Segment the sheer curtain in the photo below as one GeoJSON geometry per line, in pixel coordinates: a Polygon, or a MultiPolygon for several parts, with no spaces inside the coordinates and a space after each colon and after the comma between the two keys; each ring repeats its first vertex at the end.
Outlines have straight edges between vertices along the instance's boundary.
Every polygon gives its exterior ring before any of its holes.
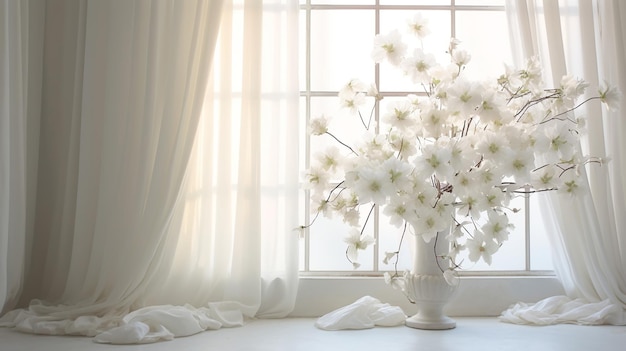
{"type": "MultiPolygon", "coordinates": [[[[618,111],[607,110],[595,102],[586,106],[582,111],[587,118],[588,136],[581,146],[586,153],[610,158],[610,162],[602,167],[590,166],[585,171],[588,182],[588,195],[577,201],[549,194],[542,208],[553,220],[548,231],[553,248],[555,270],[565,289],[567,296],[557,296],[532,304],[519,303],[503,313],[502,319],[509,322],[531,324],[575,323],[584,324],[626,324],[626,217],[626,184],[624,180],[626,169],[625,139],[626,135],[626,112],[623,107],[618,111]]],[[[626,71],[623,65],[626,60],[626,28],[622,21],[626,16],[626,4],[619,0],[518,1],[512,0],[507,3],[513,32],[520,34],[516,41],[523,56],[539,55],[545,70],[544,78],[557,87],[562,76],[569,73],[589,81],[591,91],[596,91],[604,82],[626,92],[626,71]]]]}
{"type": "Polygon", "coordinates": [[[169,230],[182,233],[176,240],[176,250],[165,285],[178,286],[177,290],[161,291],[156,300],[192,301],[198,305],[208,301],[237,301],[246,315],[261,317],[284,317],[293,309],[298,285],[298,236],[294,229],[299,225],[298,196],[298,113],[298,3],[287,0],[253,1],[236,0],[225,5],[215,57],[201,117],[179,204],[173,218],[176,223],[169,230]],[[181,295],[178,290],[193,290],[194,294],[189,296],[181,295]]]}
{"type": "MultiPolygon", "coordinates": [[[[42,90],[38,135],[30,132],[24,108],[37,107],[24,101],[38,98],[26,90],[24,72],[38,72],[35,58],[17,79],[2,78],[3,92],[18,90],[22,95],[14,107],[20,114],[2,111],[2,136],[11,135],[11,145],[1,144],[0,161],[11,177],[2,179],[2,190],[10,189],[15,199],[2,200],[0,250],[13,253],[0,259],[0,301],[7,311],[19,297],[24,308],[4,314],[0,325],[43,334],[95,335],[98,342],[122,343],[155,341],[225,326],[241,325],[244,316],[283,316],[292,308],[297,281],[297,250],[292,228],[296,226],[297,132],[296,40],[297,4],[287,1],[205,1],[201,0],[123,1],[64,0],[45,3],[45,19],[25,15],[23,7],[35,2],[3,2],[4,19],[18,18],[26,22],[2,24],[12,28],[3,47],[36,57],[38,50],[25,50],[27,23],[37,19],[45,24],[43,40],[39,40],[42,82],[32,90],[42,90]],[[35,136],[40,150],[36,167],[30,166],[32,151],[23,136],[35,136]],[[36,171],[36,202],[23,180],[30,181],[36,171]],[[213,80],[220,82],[215,90],[208,80],[214,60],[213,80]],[[219,30],[219,59],[213,59],[219,30]],[[29,208],[34,205],[32,223],[29,219],[29,208]],[[246,49],[229,52],[228,46],[246,49]]],[[[13,59],[2,63],[3,73],[20,65],[13,59]]]]}
{"type": "Polygon", "coordinates": [[[41,63],[43,46],[39,45],[43,39],[43,24],[44,2],[4,1],[0,3],[0,47],[0,236],[0,311],[14,307],[17,303],[27,265],[22,255],[32,234],[34,209],[34,203],[38,150],[39,116],[41,100],[41,63]]]}

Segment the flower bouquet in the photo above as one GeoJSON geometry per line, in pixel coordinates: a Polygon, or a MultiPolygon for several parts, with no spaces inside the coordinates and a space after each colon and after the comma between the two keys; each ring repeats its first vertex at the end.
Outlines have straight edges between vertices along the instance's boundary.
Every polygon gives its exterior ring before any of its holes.
{"type": "MultiPolygon", "coordinates": [[[[372,121],[374,108],[364,114],[362,110],[368,102],[376,108],[385,100],[376,87],[353,78],[338,92],[339,103],[361,120],[365,132],[358,143],[350,145],[336,137],[329,127],[330,118],[324,115],[310,119],[309,130],[313,136],[333,138],[338,144],[319,154],[305,173],[315,216],[308,226],[320,215],[338,214],[353,228],[346,236],[348,260],[358,268],[358,253],[375,241],[363,231],[371,216],[361,218],[359,210],[363,206],[368,214],[377,206],[402,233],[402,238],[408,233],[428,242],[445,232],[450,243],[449,252],[439,256],[451,263],[440,266],[447,283],[454,284],[457,278],[456,270],[463,267],[458,255],[465,250],[469,260],[491,263],[492,256],[507,240],[512,227],[507,214],[518,211],[508,205],[514,196],[536,192],[553,191],[574,196],[581,190],[580,168],[589,163],[603,164],[604,159],[580,154],[579,139],[585,123],[575,112],[581,105],[597,98],[609,108],[615,108],[620,94],[613,88],[601,87],[595,96],[586,96],[587,82],[569,75],[564,76],[558,87],[546,88],[543,83],[541,66],[538,58],[531,58],[521,70],[505,65],[502,74],[495,80],[471,80],[463,74],[472,57],[455,38],[450,41],[447,49],[448,63],[437,63],[434,55],[418,47],[409,51],[399,30],[375,36],[372,54],[375,63],[386,61],[401,70],[415,85],[415,91],[380,106],[380,121],[372,121]]],[[[407,30],[421,40],[428,32],[427,22],[418,13],[408,24],[407,30]]],[[[387,282],[402,288],[402,278],[397,272],[385,274],[387,282]]],[[[384,254],[385,263],[398,258],[399,250],[384,254]]]]}

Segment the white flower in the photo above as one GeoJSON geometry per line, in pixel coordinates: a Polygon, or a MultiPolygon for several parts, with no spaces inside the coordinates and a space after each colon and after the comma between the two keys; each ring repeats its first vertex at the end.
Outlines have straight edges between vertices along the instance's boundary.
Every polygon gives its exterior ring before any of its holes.
{"type": "Polygon", "coordinates": [[[478,199],[479,208],[483,208],[487,209],[492,208],[498,208],[502,206],[507,206],[509,201],[504,192],[500,188],[496,187],[485,187],[482,192],[482,196],[478,199]]]}
{"type": "Polygon", "coordinates": [[[519,78],[524,82],[524,86],[533,93],[538,94],[542,89],[541,85],[543,84],[542,77],[542,71],[541,64],[537,56],[533,56],[527,60],[526,64],[526,68],[519,71],[519,78]]]}
{"type": "Polygon", "coordinates": [[[599,92],[600,98],[602,102],[607,108],[609,110],[613,111],[619,109],[619,106],[622,94],[618,87],[612,87],[605,83],[600,87],[599,92]]]}
{"type": "Polygon", "coordinates": [[[410,215],[412,211],[412,207],[406,202],[404,198],[398,197],[399,198],[393,197],[389,200],[391,201],[383,207],[383,214],[389,218],[389,223],[394,226],[398,228],[402,227],[404,225],[405,221],[410,215]]]}
{"type": "Polygon", "coordinates": [[[453,187],[455,193],[459,196],[470,194],[476,191],[477,187],[481,185],[476,172],[464,171],[459,171],[450,181],[453,187]]]}
{"type": "Polygon", "coordinates": [[[374,167],[365,167],[358,171],[358,180],[355,181],[353,188],[361,203],[373,202],[380,205],[384,204],[389,196],[393,194],[394,188],[392,183],[388,175],[384,170],[374,167]]]}
{"type": "MultiPolygon", "coordinates": [[[[418,212],[418,217],[416,221],[412,223],[414,230],[424,241],[429,242],[436,236],[438,232],[443,230],[449,227],[450,218],[441,216],[438,212],[431,208],[427,207],[422,207],[418,212]]],[[[415,239],[419,241],[419,238],[415,239]]]]}
{"type": "Polygon", "coordinates": [[[442,137],[438,142],[441,147],[449,148],[451,151],[450,165],[455,169],[459,171],[468,170],[480,162],[481,156],[474,148],[472,144],[473,142],[471,138],[451,139],[446,143],[446,137],[442,137]]]}
{"type": "MultiPolygon", "coordinates": [[[[368,131],[361,138],[363,143],[359,145],[358,149],[359,153],[364,155],[370,161],[382,162],[387,159],[394,155],[394,151],[387,142],[385,136],[380,134],[375,134],[368,131]]],[[[369,129],[375,130],[375,126],[369,129]]]]}
{"type": "Polygon", "coordinates": [[[409,32],[417,36],[420,40],[424,38],[430,34],[430,30],[428,27],[428,19],[420,13],[416,13],[412,18],[407,21],[407,23],[409,28],[409,32]]]}
{"type": "Polygon", "coordinates": [[[311,212],[314,213],[320,213],[324,215],[324,216],[328,218],[332,218],[332,214],[331,207],[329,202],[326,198],[320,197],[316,198],[312,198],[311,201],[312,204],[311,208],[311,212]]]}
{"type": "Polygon", "coordinates": [[[320,166],[312,167],[307,170],[305,176],[308,188],[313,189],[317,191],[322,191],[328,188],[330,181],[330,174],[326,168],[320,166]]]}
{"type": "Polygon", "coordinates": [[[392,101],[387,106],[386,111],[383,116],[383,121],[400,130],[409,130],[413,129],[416,124],[416,120],[412,114],[413,110],[413,106],[408,100],[392,101]]]}
{"type": "Polygon", "coordinates": [[[328,123],[329,123],[328,119],[329,118],[324,115],[319,116],[319,117],[311,119],[309,123],[309,133],[313,135],[320,135],[324,134],[328,132],[328,123]]]}
{"type": "Polygon", "coordinates": [[[398,252],[390,252],[386,251],[384,254],[383,264],[389,264],[389,261],[398,255],[398,252]]]}
{"type": "Polygon", "coordinates": [[[383,162],[381,166],[381,170],[386,173],[389,178],[389,180],[394,186],[396,190],[393,192],[399,192],[406,193],[410,191],[413,185],[411,180],[410,175],[413,169],[410,164],[397,158],[392,157],[383,162]]]}
{"type": "Polygon", "coordinates": [[[502,164],[503,170],[505,174],[513,176],[515,180],[518,184],[523,185],[529,182],[531,178],[530,175],[531,171],[535,168],[535,162],[533,150],[526,148],[520,149],[508,149],[506,153],[506,158],[502,164]]]}
{"type": "Polygon", "coordinates": [[[482,101],[481,101],[477,112],[480,116],[481,121],[484,123],[491,123],[499,126],[507,123],[513,119],[513,115],[506,109],[506,102],[498,91],[488,86],[483,85],[481,95],[482,101]]]}
{"type": "Polygon", "coordinates": [[[347,236],[344,240],[348,245],[346,252],[347,257],[352,263],[356,263],[358,260],[358,250],[365,250],[369,245],[374,243],[375,239],[371,236],[367,235],[362,235],[358,229],[352,228],[347,236]]]}
{"type": "Polygon", "coordinates": [[[364,106],[367,102],[365,93],[359,92],[360,93],[347,94],[349,93],[340,94],[340,105],[344,108],[348,109],[351,113],[356,114],[362,106],[364,106]]]}
{"type": "Polygon", "coordinates": [[[416,171],[426,179],[432,174],[436,175],[439,179],[444,181],[452,178],[455,171],[450,165],[449,162],[451,158],[451,151],[446,148],[440,148],[434,145],[425,145],[422,149],[422,155],[416,157],[415,161],[416,171]]]}
{"type": "Polygon", "coordinates": [[[357,226],[359,222],[360,218],[360,214],[355,208],[351,208],[343,212],[343,221],[349,225],[353,226],[357,226]]]}
{"type": "Polygon", "coordinates": [[[476,172],[478,175],[477,179],[479,179],[482,187],[489,187],[496,186],[500,183],[501,179],[501,174],[496,171],[498,168],[492,161],[488,160],[483,160],[478,168],[476,172]]]}
{"type": "Polygon", "coordinates": [[[425,106],[420,112],[419,116],[424,133],[424,136],[429,137],[436,137],[442,135],[444,125],[446,117],[445,112],[432,106],[425,106]]]}
{"type": "Polygon", "coordinates": [[[488,212],[488,220],[481,228],[482,231],[487,239],[491,240],[491,239],[495,240],[499,244],[509,239],[508,238],[509,232],[513,225],[509,223],[508,216],[504,213],[500,213],[492,210],[488,212]]]}
{"type": "Polygon", "coordinates": [[[323,152],[315,154],[315,158],[321,167],[323,169],[327,171],[335,171],[342,163],[343,158],[337,146],[330,146],[323,152]]]}
{"type": "Polygon", "coordinates": [[[449,101],[448,108],[453,111],[457,111],[466,118],[473,114],[475,114],[478,107],[481,102],[481,90],[478,84],[462,79],[458,79],[452,84],[451,84],[448,90],[448,97],[449,101]]]}
{"type": "Polygon", "coordinates": [[[416,139],[415,135],[411,135],[410,131],[405,132],[394,129],[388,135],[388,140],[389,144],[394,151],[396,151],[398,158],[405,160],[410,157],[417,153],[417,149],[415,143],[414,145],[416,139]]]}
{"type": "Polygon", "coordinates": [[[548,164],[532,172],[531,177],[531,181],[530,183],[534,189],[554,189],[558,188],[559,182],[559,175],[561,171],[556,165],[548,164]]]}
{"type": "Polygon", "coordinates": [[[470,62],[471,58],[471,55],[465,50],[454,50],[452,53],[452,62],[458,66],[461,67],[466,65],[470,62]]]}
{"type": "Polygon", "coordinates": [[[365,83],[358,79],[351,79],[345,86],[340,89],[339,93],[339,97],[345,96],[349,96],[362,92],[368,91],[369,88],[365,83]]]}
{"type": "Polygon", "coordinates": [[[577,98],[584,94],[585,90],[589,85],[588,83],[571,75],[566,75],[561,78],[560,87],[565,99],[573,103],[577,98]]]}
{"type": "Polygon", "coordinates": [[[491,265],[492,261],[492,255],[497,251],[499,247],[497,243],[492,240],[484,238],[484,235],[477,231],[475,231],[473,237],[468,239],[465,244],[468,251],[468,257],[471,262],[477,262],[480,258],[487,264],[491,265]]]}
{"type": "Polygon", "coordinates": [[[431,77],[429,74],[430,69],[436,65],[435,56],[431,54],[424,53],[423,49],[417,48],[414,51],[412,56],[406,58],[402,61],[401,66],[405,74],[406,75],[411,78],[412,82],[416,83],[427,84],[431,82],[431,77]]]}
{"type": "Polygon", "coordinates": [[[481,194],[476,192],[470,192],[466,194],[459,195],[459,200],[460,202],[457,206],[457,211],[459,215],[472,217],[474,219],[480,219],[481,213],[485,209],[484,204],[480,202],[481,194]]]}
{"type": "Polygon", "coordinates": [[[384,279],[386,284],[393,286],[391,287],[397,290],[404,291],[405,287],[405,283],[404,280],[396,276],[391,276],[388,272],[384,272],[384,279]]]}
{"type": "Polygon", "coordinates": [[[584,185],[583,185],[582,181],[575,172],[566,172],[560,177],[561,183],[557,191],[557,192],[561,194],[565,194],[575,196],[583,194],[584,185]]]}
{"type": "Polygon", "coordinates": [[[374,97],[376,101],[379,101],[383,99],[383,97],[379,92],[375,84],[370,84],[366,92],[366,95],[372,97],[374,97]]]}
{"type": "Polygon", "coordinates": [[[575,137],[566,125],[556,124],[551,124],[550,126],[540,129],[534,134],[536,150],[540,151],[545,159],[545,162],[552,163],[560,162],[562,160],[570,160],[573,156],[575,152],[575,137]]]}
{"type": "Polygon", "coordinates": [[[374,48],[372,52],[372,57],[376,63],[379,63],[386,59],[393,65],[398,65],[405,53],[407,47],[402,41],[401,35],[397,29],[387,34],[379,34],[374,37],[374,48]]]}
{"type": "Polygon", "coordinates": [[[485,158],[492,161],[497,164],[501,164],[505,163],[506,159],[509,154],[509,150],[507,140],[503,135],[497,133],[491,132],[484,132],[480,139],[476,145],[476,150],[480,152],[485,158]]]}

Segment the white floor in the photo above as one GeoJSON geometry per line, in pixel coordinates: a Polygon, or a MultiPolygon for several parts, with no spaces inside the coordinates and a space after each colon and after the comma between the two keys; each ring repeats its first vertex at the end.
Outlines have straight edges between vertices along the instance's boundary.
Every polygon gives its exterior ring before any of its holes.
{"type": "Polygon", "coordinates": [[[542,327],[522,326],[503,323],[494,318],[457,318],[457,329],[443,331],[427,331],[412,329],[407,327],[377,328],[366,330],[332,332],[319,330],[314,327],[314,319],[296,319],[266,320],[253,320],[243,327],[210,331],[192,336],[154,344],[118,346],[95,344],[90,338],[78,337],[43,336],[23,334],[10,329],[0,328],[0,351],[7,351],[79,351],[93,351],[97,350],[118,351],[156,351],[173,350],[180,351],[219,350],[276,350],[329,351],[333,350],[350,351],[365,351],[372,350],[381,351],[426,350],[443,351],[447,350],[482,351],[496,350],[501,351],[513,350],[554,351],[602,350],[603,351],[626,350],[626,327],[562,325],[542,327]]]}

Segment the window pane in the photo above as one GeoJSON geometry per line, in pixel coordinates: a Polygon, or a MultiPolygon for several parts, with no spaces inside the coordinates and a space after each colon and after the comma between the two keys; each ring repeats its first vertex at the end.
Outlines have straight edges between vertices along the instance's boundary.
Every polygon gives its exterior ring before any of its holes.
{"type": "MultiPolygon", "coordinates": [[[[351,228],[347,225],[338,217],[331,219],[320,216],[309,230],[310,254],[310,271],[354,271],[353,267],[346,257],[346,251],[347,245],[343,240],[349,233],[351,228]]],[[[371,245],[365,250],[359,250],[358,262],[362,265],[355,271],[372,271],[374,267],[373,249],[376,245],[371,245]]],[[[374,221],[370,221],[365,230],[364,234],[374,236],[374,221]]],[[[361,208],[361,219],[365,218],[369,209],[361,208]]]]}
{"type": "Polygon", "coordinates": [[[462,47],[469,51],[472,56],[470,61],[466,69],[467,77],[473,79],[496,78],[504,72],[503,63],[512,64],[512,53],[510,49],[508,30],[505,13],[501,11],[457,11],[456,37],[462,42],[462,47]]]}
{"type": "Polygon", "coordinates": [[[552,270],[554,269],[549,241],[547,235],[546,227],[544,223],[543,216],[541,210],[540,203],[548,194],[538,193],[536,194],[532,194],[530,198],[530,206],[531,210],[529,215],[530,217],[530,266],[531,270],[552,270]]]}
{"type": "Polygon", "coordinates": [[[311,90],[316,91],[336,91],[352,78],[358,78],[367,82],[373,82],[374,63],[371,59],[372,41],[375,33],[374,20],[374,10],[313,10],[311,14],[311,90]]]}

